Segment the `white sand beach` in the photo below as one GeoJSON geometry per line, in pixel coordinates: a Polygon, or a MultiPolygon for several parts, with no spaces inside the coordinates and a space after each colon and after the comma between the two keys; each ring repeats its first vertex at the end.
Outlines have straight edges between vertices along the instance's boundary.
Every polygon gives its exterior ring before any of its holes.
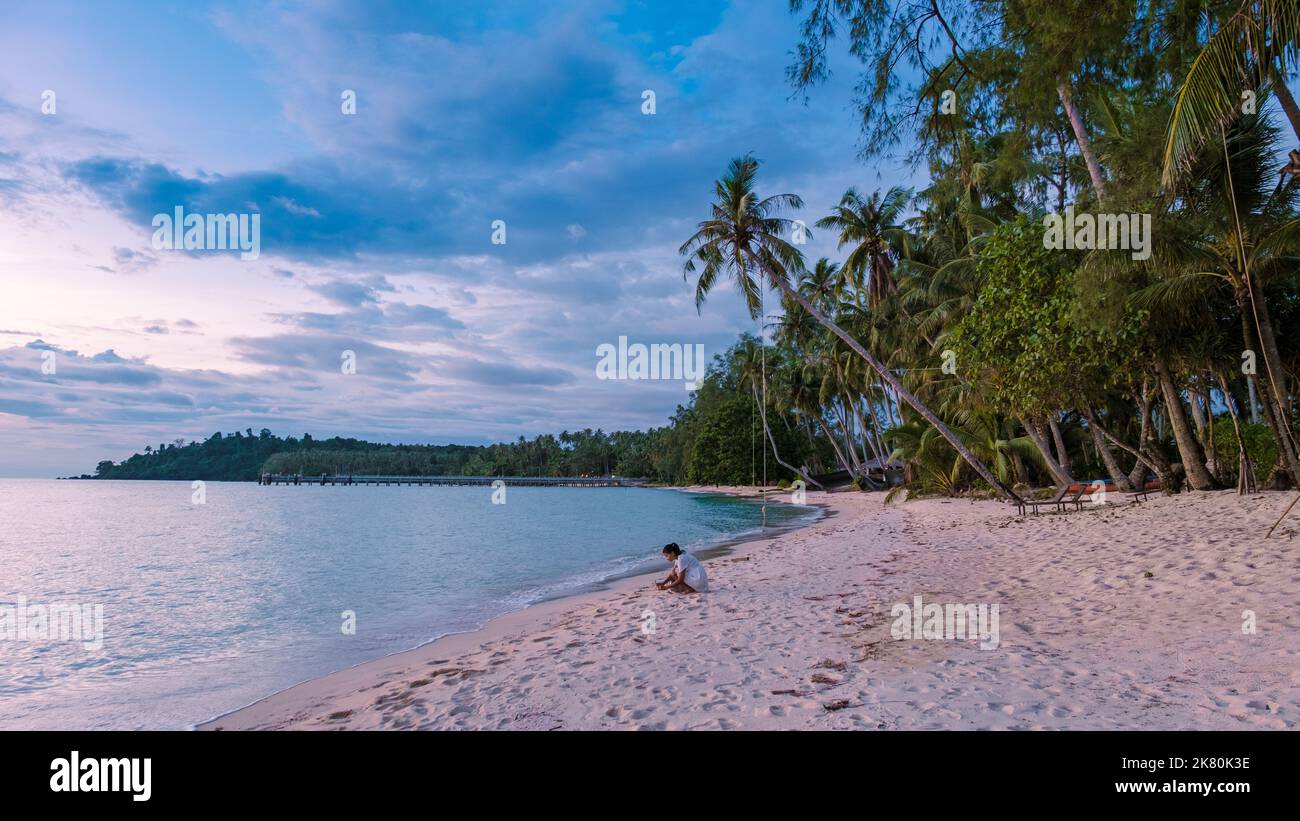
{"type": "Polygon", "coordinates": [[[1020,517],[1005,503],[946,499],[884,505],[881,494],[809,493],[808,502],[825,506],[829,516],[810,527],[742,545],[732,554],[706,562],[712,590],[695,596],[658,592],[646,576],[618,581],[609,590],[547,603],[498,618],[479,631],[451,637],[297,686],[204,725],[207,729],[1285,729],[1300,723],[1300,557],[1295,550],[1300,516],[1294,514],[1267,541],[1262,536],[1293,496],[1282,492],[1243,497],[1224,492],[1186,494],[1066,514],[1020,517]],[[894,640],[890,608],[919,594],[925,602],[999,605],[998,648],[981,650],[977,640],[894,640]],[[1254,611],[1256,633],[1243,633],[1243,611],[1254,611]],[[654,632],[642,629],[653,611],[654,632]]]}

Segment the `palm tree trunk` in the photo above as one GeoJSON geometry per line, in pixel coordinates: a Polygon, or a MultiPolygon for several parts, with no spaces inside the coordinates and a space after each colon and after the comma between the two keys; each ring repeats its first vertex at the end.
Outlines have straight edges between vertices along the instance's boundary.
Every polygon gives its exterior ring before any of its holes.
{"type": "Polygon", "coordinates": [[[1257,396],[1258,392],[1254,375],[1247,375],[1247,389],[1251,423],[1256,425],[1260,423],[1259,414],[1259,402],[1257,396]]]}
{"type": "MultiPolygon", "coordinates": [[[[1139,412],[1138,441],[1139,450],[1145,447],[1148,436],[1150,422],[1152,399],[1148,387],[1148,381],[1145,376],[1137,404],[1139,412]]],[[[1140,459],[1136,459],[1133,468],[1129,473],[1128,477],[1130,484],[1137,488],[1145,488],[1148,466],[1140,459]]]]}
{"type": "MultiPolygon", "coordinates": [[[[1207,442],[1206,421],[1205,414],[1201,405],[1199,392],[1193,388],[1189,388],[1188,393],[1189,404],[1191,409],[1192,420],[1194,425],[1197,438],[1204,448],[1207,442]]],[[[1209,455],[1207,451],[1206,458],[1208,464],[1209,459],[1209,455]]]]}
{"type": "MultiPolygon", "coordinates": [[[[1206,458],[1207,470],[1222,484],[1221,472],[1215,442],[1214,420],[1211,383],[1206,380],[1203,384],[1202,390],[1198,398],[1204,404],[1206,419],[1206,436],[1204,443],[1206,458]]],[[[1230,398],[1225,395],[1225,402],[1231,402],[1230,398]]]]}
{"type": "Polygon", "coordinates": [[[797,426],[805,435],[809,444],[809,452],[811,455],[811,461],[814,468],[822,468],[817,472],[824,472],[824,466],[821,461],[819,451],[812,426],[807,421],[807,415],[802,412],[798,413],[796,422],[797,426]]]}
{"type": "Polygon", "coordinates": [[[1248,349],[1254,349],[1255,330],[1264,357],[1266,378],[1261,381],[1258,374],[1248,375],[1260,389],[1261,406],[1278,447],[1279,460],[1286,468],[1293,483],[1300,485],[1300,458],[1297,454],[1286,407],[1284,381],[1285,375],[1273,332],[1270,313],[1264,300],[1252,300],[1250,289],[1243,285],[1235,289],[1235,295],[1241,317],[1244,340],[1248,349]]]}
{"type": "Polygon", "coordinates": [[[1074,479],[1053,457],[1051,447],[1044,434],[1035,421],[1026,417],[1021,417],[1020,421],[1025,428],[1028,435],[1040,452],[1048,471],[1058,485],[1064,487],[1074,483],[1074,479]]]}
{"type": "Polygon", "coordinates": [[[832,432],[829,428],[824,419],[818,416],[816,420],[829,441],[836,455],[839,462],[843,469],[851,475],[854,475],[853,467],[845,457],[832,432]]]}
{"type": "Polygon", "coordinates": [[[1095,425],[1090,422],[1088,426],[1091,434],[1092,439],[1110,476],[1115,483],[1117,489],[1122,492],[1132,491],[1132,487],[1127,476],[1122,471],[1112,451],[1095,425]]]}
{"type": "Polygon", "coordinates": [[[847,412],[840,402],[838,408],[833,400],[830,405],[835,409],[835,417],[839,422],[840,429],[843,435],[843,444],[853,466],[852,470],[855,476],[862,476],[864,471],[862,463],[854,446],[852,433],[847,416],[847,412]]]}
{"type": "Polygon", "coordinates": [[[903,419],[901,407],[901,399],[896,392],[891,401],[886,393],[887,405],[886,409],[889,415],[890,423],[890,427],[900,427],[903,423],[903,419]]]}
{"type": "Polygon", "coordinates": [[[1079,112],[1073,101],[1070,83],[1067,79],[1060,82],[1057,87],[1058,96],[1069,121],[1081,154],[1085,160],[1091,181],[1099,203],[1106,198],[1106,189],[1100,166],[1096,158],[1079,112]]]}
{"type": "Polygon", "coordinates": [[[800,469],[786,463],[781,458],[767,421],[766,410],[759,399],[757,388],[751,382],[751,391],[755,401],[760,406],[760,415],[764,431],[771,446],[774,459],[778,464],[801,477],[808,485],[814,485],[823,491],[825,488],[800,469]]]}
{"type": "MultiPolygon", "coordinates": [[[[857,406],[847,395],[842,393],[841,400],[846,409],[844,414],[848,415],[848,408],[852,408],[855,425],[853,432],[857,451],[860,456],[860,463],[865,467],[866,463],[870,461],[871,457],[868,453],[868,439],[865,421],[861,415],[857,406]]],[[[874,453],[874,445],[870,448],[874,453]]]]}
{"type": "Polygon", "coordinates": [[[1048,419],[1051,433],[1056,451],[1057,462],[1067,474],[1071,473],[1071,464],[1069,455],[1063,439],[1062,433],[1056,418],[1055,412],[1048,419]]]}
{"type": "Polygon", "coordinates": [[[1287,457],[1287,472],[1291,474],[1291,481],[1300,486],[1300,457],[1296,456],[1295,437],[1291,432],[1291,410],[1286,389],[1286,371],[1282,367],[1282,355],[1278,351],[1278,341],[1273,334],[1273,319],[1269,315],[1269,308],[1262,299],[1258,299],[1252,295],[1255,311],[1256,326],[1260,332],[1260,347],[1264,348],[1264,361],[1268,369],[1268,384],[1273,390],[1273,398],[1277,406],[1277,420],[1279,432],[1286,441],[1286,447],[1281,448],[1287,457]]]}
{"type": "MultiPolygon", "coordinates": [[[[1260,403],[1260,408],[1266,424],[1277,446],[1276,472],[1287,477],[1291,484],[1295,485],[1291,468],[1291,461],[1294,457],[1294,452],[1291,441],[1283,427],[1284,422],[1279,418],[1276,406],[1272,401],[1271,390],[1267,379],[1261,379],[1257,377],[1257,383],[1266,399],[1260,403]]],[[[1277,478],[1271,474],[1269,485],[1275,489],[1285,489],[1281,486],[1275,486],[1271,479],[1277,478]]]]}
{"type": "MultiPolygon", "coordinates": [[[[1150,469],[1154,473],[1168,492],[1173,489],[1173,483],[1168,463],[1154,451],[1146,449],[1140,443],[1139,450],[1131,447],[1102,427],[1089,410],[1088,420],[1090,425],[1095,427],[1104,437],[1133,456],[1137,460],[1138,464],[1150,469]]],[[[1141,482],[1137,487],[1145,487],[1145,482],[1141,482]]]]}
{"type": "Polygon", "coordinates": [[[1284,111],[1298,139],[1300,139],[1300,109],[1288,88],[1285,80],[1276,69],[1274,65],[1270,62],[1269,71],[1272,87],[1280,105],[1284,111]]]}
{"type": "Polygon", "coordinates": [[[832,419],[837,423],[842,435],[842,444],[851,464],[850,471],[855,477],[863,475],[863,467],[854,444],[854,439],[843,397],[842,380],[839,367],[837,365],[833,372],[836,384],[835,390],[831,391],[827,399],[827,404],[833,412],[832,419]]]}
{"type": "Polygon", "coordinates": [[[851,407],[859,429],[859,445],[862,451],[864,466],[873,457],[883,464],[883,460],[875,443],[871,436],[871,432],[858,404],[850,396],[845,396],[843,401],[851,407]],[[872,456],[867,455],[869,446],[872,456]]]}
{"type": "Polygon", "coordinates": [[[876,444],[876,449],[880,456],[882,469],[884,468],[889,455],[889,450],[884,439],[876,409],[874,405],[869,398],[864,397],[864,401],[867,407],[868,418],[870,419],[872,427],[872,435],[876,444]]]}
{"type": "Polygon", "coordinates": [[[1239,494],[1244,494],[1248,488],[1254,487],[1253,476],[1249,477],[1242,475],[1242,471],[1253,471],[1253,466],[1249,459],[1246,449],[1238,411],[1236,407],[1234,398],[1230,393],[1227,379],[1220,372],[1216,375],[1223,391],[1226,405],[1232,421],[1238,445],[1239,457],[1238,462],[1239,468],[1237,485],[1239,494]]]}
{"type": "Polygon", "coordinates": [[[913,408],[915,412],[932,425],[975,472],[1007,499],[1018,504],[1021,500],[1015,493],[995,476],[941,420],[902,385],[895,375],[866,350],[860,343],[817,309],[801,294],[791,287],[784,277],[770,277],[787,298],[798,304],[821,324],[841,339],[871,367],[883,381],[891,387],[899,398],[913,408]]]}
{"type": "Polygon", "coordinates": [[[1194,490],[1211,490],[1216,488],[1217,484],[1207,470],[1200,454],[1199,446],[1188,423],[1183,407],[1180,394],[1173,381],[1172,375],[1166,362],[1162,358],[1156,357],[1156,369],[1167,412],[1187,480],[1194,490]]]}

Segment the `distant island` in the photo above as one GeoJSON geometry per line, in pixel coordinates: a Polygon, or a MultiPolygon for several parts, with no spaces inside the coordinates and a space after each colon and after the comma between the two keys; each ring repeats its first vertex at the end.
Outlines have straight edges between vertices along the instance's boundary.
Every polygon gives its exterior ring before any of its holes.
{"type": "MultiPolygon", "coordinates": [[[[810,465],[814,473],[837,469],[831,444],[807,429],[790,411],[767,410],[768,435],[750,385],[740,373],[752,356],[755,340],[744,336],[736,346],[715,358],[700,388],[692,396],[689,407],[680,406],[667,426],[641,431],[580,430],[489,445],[456,445],[385,444],[344,437],[278,436],[268,429],[213,433],[204,441],[175,440],[148,446],[120,462],[101,460],[92,473],[66,479],[256,481],[262,473],[343,474],[367,475],[562,476],[619,475],[668,484],[751,484],[763,477],[763,444],[775,442],[782,459],[810,465]]],[[[795,473],[777,463],[768,444],[767,480],[771,483],[795,478],[795,473]]]]}
{"type": "Polygon", "coordinates": [[[263,473],[418,475],[568,475],[605,474],[616,468],[638,474],[649,467],[636,459],[636,447],[629,439],[649,434],[609,434],[589,430],[489,446],[384,444],[343,437],[316,439],[309,434],[281,437],[264,428],[255,434],[252,429],[224,434],[218,431],[203,441],[160,443],[117,463],[105,459],[97,465],[95,474],[77,478],[112,479],[254,481],[263,473]]]}

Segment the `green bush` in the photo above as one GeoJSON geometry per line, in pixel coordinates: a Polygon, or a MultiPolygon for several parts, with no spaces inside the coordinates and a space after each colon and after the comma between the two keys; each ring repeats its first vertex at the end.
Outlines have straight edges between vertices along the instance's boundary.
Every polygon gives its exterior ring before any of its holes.
{"type": "MultiPolygon", "coordinates": [[[[1253,424],[1242,420],[1241,425],[1247,454],[1251,460],[1257,480],[1263,482],[1276,461],[1278,454],[1276,443],[1269,428],[1263,424],[1253,424]]],[[[1238,442],[1232,419],[1225,416],[1214,420],[1214,451],[1225,475],[1235,475],[1238,456],[1238,442]]]]}

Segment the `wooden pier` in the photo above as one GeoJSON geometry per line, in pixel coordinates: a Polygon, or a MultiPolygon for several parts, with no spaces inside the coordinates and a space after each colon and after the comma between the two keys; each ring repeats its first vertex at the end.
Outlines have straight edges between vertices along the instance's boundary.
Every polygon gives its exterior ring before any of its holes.
{"type": "Polygon", "coordinates": [[[260,485],[372,485],[491,486],[500,481],[509,486],[617,487],[633,487],[643,485],[645,480],[619,477],[542,477],[468,476],[395,476],[332,474],[279,474],[263,473],[258,480],[260,485]]]}

